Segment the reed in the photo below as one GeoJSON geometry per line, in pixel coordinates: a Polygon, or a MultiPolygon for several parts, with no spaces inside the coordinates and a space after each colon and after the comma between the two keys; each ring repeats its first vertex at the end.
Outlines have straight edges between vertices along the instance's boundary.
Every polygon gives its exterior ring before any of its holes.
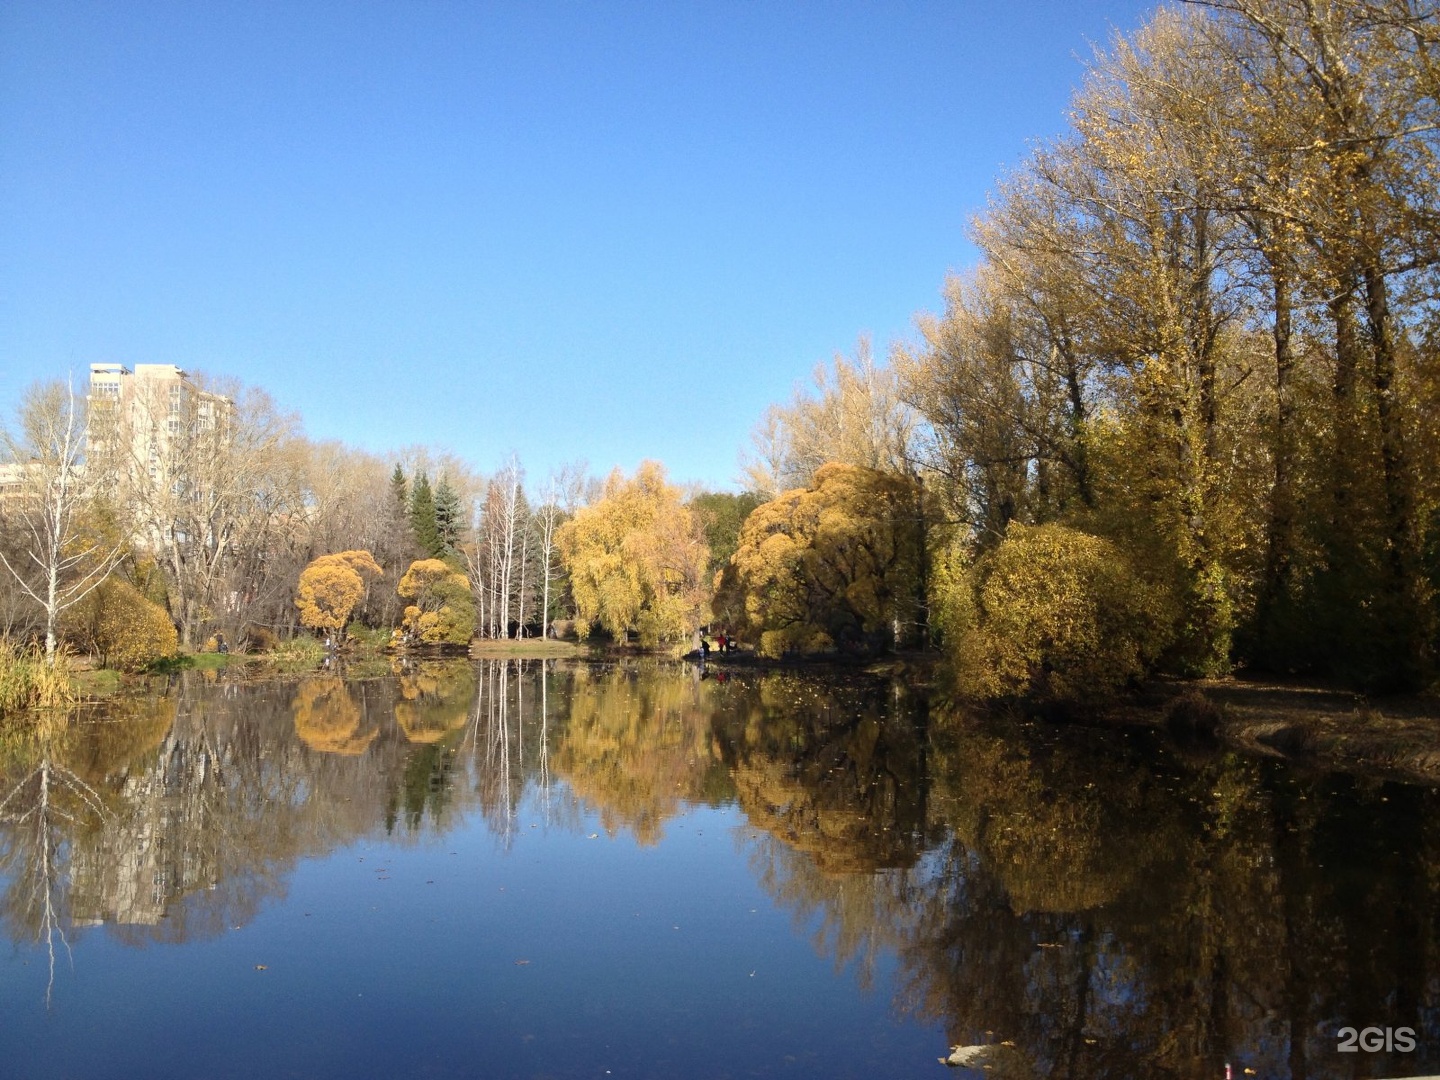
{"type": "Polygon", "coordinates": [[[68,658],[62,650],[51,664],[35,649],[26,649],[6,639],[0,639],[0,717],[8,717],[31,710],[53,710],[69,708],[77,701],[77,692],[68,672],[68,658]]]}
{"type": "Polygon", "coordinates": [[[299,635],[280,642],[265,656],[277,671],[298,672],[318,668],[325,659],[326,651],[323,642],[308,635],[299,635]]]}

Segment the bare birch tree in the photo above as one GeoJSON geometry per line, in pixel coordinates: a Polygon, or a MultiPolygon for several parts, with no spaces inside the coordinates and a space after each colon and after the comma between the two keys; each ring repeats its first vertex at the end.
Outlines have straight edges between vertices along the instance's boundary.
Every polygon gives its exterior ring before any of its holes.
{"type": "Polygon", "coordinates": [[[555,473],[551,473],[547,480],[542,496],[542,501],[536,516],[539,534],[542,592],[540,617],[542,641],[549,636],[550,593],[553,574],[554,534],[560,520],[561,512],[559,504],[559,483],[555,473]]]}
{"type": "Polygon", "coordinates": [[[101,584],[113,569],[125,546],[122,539],[102,537],[93,518],[87,521],[86,513],[92,506],[97,477],[85,467],[86,413],[84,402],[76,398],[71,382],[32,385],[20,405],[18,430],[0,430],[0,442],[9,468],[15,472],[16,494],[6,501],[5,514],[17,522],[24,541],[18,566],[0,548],[0,559],[25,595],[41,606],[44,613],[46,658],[55,663],[60,616],[101,584]]]}

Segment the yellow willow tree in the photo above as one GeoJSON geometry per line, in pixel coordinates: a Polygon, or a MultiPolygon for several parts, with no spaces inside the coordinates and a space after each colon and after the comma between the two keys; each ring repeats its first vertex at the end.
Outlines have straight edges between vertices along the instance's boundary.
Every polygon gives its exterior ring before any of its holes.
{"type": "Polygon", "coordinates": [[[300,575],[295,603],[303,625],[317,631],[341,631],[348,622],[352,610],[364,595],[365,583],[362,574],[380,575],[384,572],[369,551],[354,550],[321,556],[312,561],[300,575]]]}
{"type": "Polygon", "coordinates": [[[793,490],[757,508],[744,523],[736,553],[721,576],[719,604],[742,637],[755,641],[762,652],[774,655],[789,649],[814,650],[832,648],[863,652],[881,650],[919,626],[923,612],[924,540],[921,488],[910,479],[857,466],[832,463],[820,467],[810,488],[793,490]]]}
{"type": "Polygon", "coordinates": [[[600,499],[579,511],[556,532],[556,544],[569,572],[577,613],[577,629],[583,640],[597,624],[620,642],[633,630],[645,646],[686,641],[710,618],[710,592],[705,573],[710,555],[701,520],[686,506],[680,489],[668,483],[662,464],[647,460],[630,479],[617,470],[609,476],[600,499]]]}

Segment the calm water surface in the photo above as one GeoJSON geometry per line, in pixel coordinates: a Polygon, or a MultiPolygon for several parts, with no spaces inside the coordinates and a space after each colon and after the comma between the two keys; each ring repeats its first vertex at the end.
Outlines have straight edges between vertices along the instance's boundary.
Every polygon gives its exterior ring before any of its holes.
{"type": "Polygon", "coordinates": [[[661,665],[559,666],[534,662],[422,664],[396,676],[241,684],[187,677],[0,760],[0,911],[11,947],[0,962],[0,1075],[19,1077],[1196,1077],[1327,1077],[1416,1076],[1440,1068],[1440,816],[1434,789],[1297,771],[1214,748],[1174,747],[1155,736],[969,718],[888,682],[661,665]],[[1414,1029],[1414,1051],[1337,1052],[1343,1026],[1414,1029]],[[992,1043],[988,1071],[946,1070],[935,1060],[953,1044],[992,1043]]]}

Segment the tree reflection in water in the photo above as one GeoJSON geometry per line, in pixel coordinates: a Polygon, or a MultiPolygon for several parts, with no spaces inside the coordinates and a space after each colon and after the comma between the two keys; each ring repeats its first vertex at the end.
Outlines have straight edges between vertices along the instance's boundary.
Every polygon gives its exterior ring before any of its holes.
{"type": "Polygon", "coordinates": [[[107,814],[98,793],[62,759],[67,731],[64,718],[42,713],[34,731],[13,740],[7,748],[12,778],[0,790],[0,823],[5,826],[0,843],[0,871],[11,879],[3,907],[6,922],[18,936],[31,937],[45,946],[48,968],[45,999],[49,1007],[54,984],[57,940],[69,952],[65,925],[69,920],[65,862],[68,834],[93,818],[103,820],[107,814]]]}
{"type": "Polygon", "coordinates": [[[501,847],[515,843],[521,805],[539,809],[538,827],[574,828],[590,810],[609,832],[661,845],[668,821],[695,804],[736,807],[737,842],[758,882],[812,934],[815,948],[869,986],[895,958],[900,1012],[944,1025],[953,1043],[1009,1042],[989,1076],[1214,1078],[1228,1059],[1272,1077],[1350,1076],[1355,1065],[1335,1052],[1339,1026],[1414,1027],[1416,1053],[1366,1056],[1365,1069],[1402,1074],[1433,1067],[1440,1042],[1440,835],[1435,791],[1396,783],[1301,773],[1229,752],[1183,750],[1146,733],[1104,732],[970,716],[889,684],[828,676],[752,675],[719,681],[690,668],[656,663],[596,666],[514,662],[409,664],[390,677],[348,681],[335,674],[246,686],[184,679],[161,694],[119,702],[105,715],[10,744],[0,765],[0,856],[6,926],[13,938],[44,941],[51,955],[83,927],[104,925],[130,944],[200,940],[244,924],[284,888],[295,862],[371,835],[406,844],[478,814],[501,847]]]}

